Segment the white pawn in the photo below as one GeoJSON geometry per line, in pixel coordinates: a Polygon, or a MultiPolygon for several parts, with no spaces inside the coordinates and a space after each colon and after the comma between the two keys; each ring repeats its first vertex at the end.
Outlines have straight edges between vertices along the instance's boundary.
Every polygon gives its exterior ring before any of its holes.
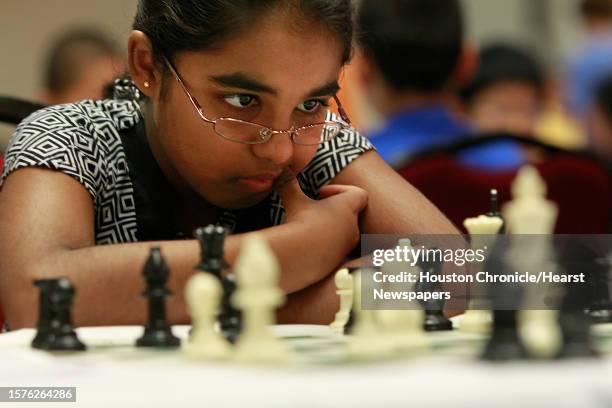
{"type": "Polygon", "coordinates": [[[391,352],[384,336],[380,334],[376,320],[376,314],[374,310],[363,310],[361,307],[361,299],[362,295],[361,290],[361,271],[355,271],[353,274],[353,285],[354,289],[353,300],[353,310],[354,324],[352,330],[352,335],[349,339],[347,346],[348,355],[351,359],[360,360],[369,360],[387,356],[391,352]]]}
{"type": "Polygon", "coordinates": [[[344,335],[344,328],[350,317],[350,312],[353,300],[353,279],[348,269],[344,268],[336,272],[334,280],[337,288],[336,292],[340,299],[340,306],[338,311],[335,316],[335,320],[330,325],[331,330],[338,335],[344,335]]]}
{"type": "Polygon", "coordinates": [[[248,362],[263,363],[286,362],[289,358],[289,352],[285,345],[273,335],[269,327],[275,323],[275,311],[284,301],[284,295],[278,287],[279,265],[275,256],[265,239],[262,235],[255,234],[244,238],[241,252],[235,264],[235,271],[237,283],[237,290],[231,300],[232,304],[242,311],[243,321],[243,329],[236,345],[236,360],[248,362]]]}
{"type": "MultiPolygon", "coordinates": [[[[461,331],[484,334],[490,332],[492,320],[492,314],[490,310],[490,305],[485,303],[482,299],[486,294],[486,289],[483,284],[474,283],[471,288],[471,293],[474,299],[470,301],[468,308],[461,321],[459,327],[461,331]]],[[[492,217],[483,215],[473,218],[467,218],[463,223],[470,236],[472,249],[476,250],[485,248],[492,249],[496,236],[503,224],[503,220],[498,217],[492,217]]],[[[478,272],[484,270],[482,263],[474,262],[471,264],[473,275],[478,272]]]]}
{"type": "Polygon", "coordinates": [[[414,355],[419,353],[428,348],[428,343],[423,329],[424,319],[424,313],[422,309],[417,309],[413,310],[378,310],[377,317],[381,327],[383,335],[392,351],[401,355],[414,355]]]}
{"type": "MultiPolygon", "coordinates": [[[[415,354],[427,348],[427,341],[424,332],[423,327],[425,315],[417,300],[408,303],[403,309],[395,310],[400,305],[396,303],[377,311],[377,316],[382,332],[390,347],[393,351],[399,354],[415,354]]],[[[386,262],[382,267],[383,274],[388,275],[392,275],[405,272],[418,276],[420,268],[411,264],[414,260],[409,259],[405,261],[399,261],[386,262]]],[[[398,245],[402,250],[413,248],[410,239],[405,238],[398,241],[398,245]]],[[[415,284],[402,284],[403,289],[411,291],[415,289],[415,284]]]]}
{"type": "Polygon", "coordinates": [[[196,273],[188,282],[185,288],[185,296],[193,326],[190,340],[185,350],[188,357],[196,359],[225,359],[230,353],[230,346],[222,336],[214,330],[215,317],[221,296],[222,289],[218,279],[210,274],[196,273]]]}

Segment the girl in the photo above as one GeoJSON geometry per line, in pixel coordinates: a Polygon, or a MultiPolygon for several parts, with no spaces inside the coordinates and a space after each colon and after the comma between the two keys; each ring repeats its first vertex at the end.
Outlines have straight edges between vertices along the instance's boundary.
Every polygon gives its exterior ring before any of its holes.
{"type": "Polygon", "coordinates": [[[176,296],[169,304],[169,318],[174,324],[188,321],[181,291],[198,261],[199,249],[196,240],[175,240],[202,225],[221,222],[234,230],[225,243],[226,258],[231,264],[237,256],[244,235],[255,229],[264,234],[278,257],[283,272],[279,283],[289,299],[278,315],[281,322],[329,323],[338,307],[331,274],[359,240],[360,233],[456,233],[455,229],[433,206],[382,161],[366,139],[353,130],[345,113],[340,120],[326,110],[338,91],[338,76],[351,55],[352,21],[350,0],[140,0],[128,47],[129,81],[118,81],[115,99],[54,106],[33,114],[17,128],[7,153],[0,201],[0,297],[10,328],[33,326],[36,320],[36,294],[31,281],[37,278],[67,276],[76,286],[75,319],[78,325],[138,324],[145,320],[145,304],[138,295],[142,287],[141,269],[153,240],[160,245],[172,271],[170,287],[176,296]]]}

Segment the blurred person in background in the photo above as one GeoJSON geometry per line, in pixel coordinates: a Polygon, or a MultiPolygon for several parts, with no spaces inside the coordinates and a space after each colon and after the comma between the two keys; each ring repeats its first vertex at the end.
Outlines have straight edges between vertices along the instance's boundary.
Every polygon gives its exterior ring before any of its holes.
{"type": "Polygon", "coordinates": [[[594,99],[595,91],[601,81],[612,73],[612,0],[581,0],[580,9],[586,27],[586,37],[570,60],[566,78],[565,92],[569,109],[576,118],[583,120],[594,99]]]}
{"type": "Polygon", "coordinates": [[[590,138],[590,147],[597,155],[608,161],[612,162],[612,75],[602,81],[596,92],[596,99],[588,115],[588,123],[590,138]]]}
{"type": "MultiPolygon", "coordinates": [[[[386,120],[386,124],[378,131],[369,135],[382,158],[394,167],[399,167],[411,155],[435,146],[451,143],[475,135],[474,130],[469,124],[461,120],[453,109],[456,104],[454,85],[459,77],[469,77],[474,57],[464,45],[464,31],[461,6],[458,0],[391,0],[383,2],[375,0],[362,0],[358,15],[359,39],[364,57],[360,64],[360,77],[368,99],[386,120]]],[[[503,170],[514,169],[524,163],[521,149],[512,142],[493,142],[489,144],[463,151],[458,159],[465,164],[489,170],[503,170]]]]}
{"type": "Polygon", "coordinates": [[[492,44],[482,49],[479,60],[480,64],[476,74],[471,82],[460,90],[460,95],[467,115],[472,124],[481,132],[485,133],[500,132],[506,132],[511,134],[530,137],[534,134],[539,116],[543,108],[545,88],[542,69],[534,56],[525,51],[513,46],[504,44],[492,44]]]}
{"type": "Polygon", "coordinates": [[[66,33],[56,40],[49,51],[44,69],[44,89],[41,99],[47,104],[55,104],[75,102],[86,99],[102,99],[106,88],[115,78],[125,72],[125,63],[116,44],[99,31],[88,29],[77,29],[66,33]]]}

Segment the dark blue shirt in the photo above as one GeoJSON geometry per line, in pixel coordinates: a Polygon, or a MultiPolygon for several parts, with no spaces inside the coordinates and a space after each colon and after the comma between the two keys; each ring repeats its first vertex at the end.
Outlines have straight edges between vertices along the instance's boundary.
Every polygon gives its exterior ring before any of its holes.
{"type": "MultiPolygon", "coordinates": [[[[468,124],[457,119],[446,109],[440,106],[429,106],[408,111],[391,118],[382,129],[370,135],[370,139],[383,159],[393,167],[400,165],[408,156],[433,147],[458,141],[471,135],[475,132],[468,124]]],[[[466,165],[494,171],[514,170],[525,163],[519,146],[511,141],[499,141],[467,149],[459,154],[458,160],[466,165]]]]}

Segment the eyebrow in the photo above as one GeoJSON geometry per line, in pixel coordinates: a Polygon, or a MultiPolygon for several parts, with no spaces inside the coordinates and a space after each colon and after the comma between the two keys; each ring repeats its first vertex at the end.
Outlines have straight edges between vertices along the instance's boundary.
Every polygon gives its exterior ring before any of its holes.
{"type": "Polygon", "coordinates": [[[337,80],[335,80],[331,82],[320,87],[315,89],[308,94],[308,97],[324,96],[329,95],[335,95],[339,92],[340,88],[340,87],[337,80]]]}
{"type": "MultiPolygon", "coordinates": [[[[279,93],[272,87],[256,80],[243,73],[237,72],[237,73],[208,77],[213,81],[220,85],[228,87],[237,88],[253,92],[266,93],[276,96],[279,93]]],[[[330,95],[335,95],[340,89],[337,79],[317,88],[316,88],[309,92],[308,97],[312,97],[330,95]]]]}

